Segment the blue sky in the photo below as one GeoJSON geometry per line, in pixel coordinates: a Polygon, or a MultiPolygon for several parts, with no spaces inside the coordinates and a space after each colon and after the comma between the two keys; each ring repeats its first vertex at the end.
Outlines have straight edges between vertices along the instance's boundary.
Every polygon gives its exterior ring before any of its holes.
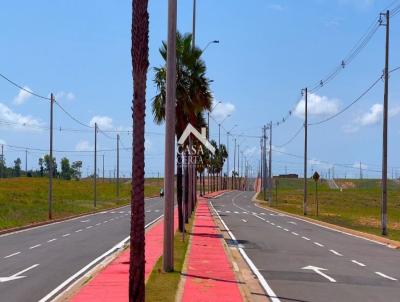
{"type": "MultiPolygon", "coordinates": [[[[219,45],[211,45],[204,54],[215,100],[223,102],[217,106],[213,115],[215,120],[220,121],[228,114],[232,115],[224,122],[224,128],[229,130],[237,123],[234,133],[258,137],[264,124],[282,119],[300,100],[301,89],[318,81],[338,65],[383,9],[394,1],[379,0],[288,0],[284,1],[254,0],[245,2],[228,0],[198,0],[197,45],[202,48],[211,40],[220,40],[219,45]]],[[[130,33],[131,3],[125,0],[115,1],[39,0],[35,1],[14,1],[3,4],[0,14],[0,24],[2,29],[0,55],[0,72],[27,88],[46,96],[53,92],[62,106],[87,125],[96,120],[103,130],[130,129],[132,87],[130,53],[130,33]]],[[[379,176],[379,173],[366,170],[380,170],[381,154],[381,107],[383,96],[383,83],[379,83],[371,92],[345,113],[325,124],[309,128],[309,148],[310,168],[324,172],[332,165],[320,162],[337,163],[352,166],[361,161],[367,176],[379,176]]],[[[310,97],[310,121],[318,121],[340,111],[381,75],[384,64],[384,27],[381,27],[364,50],[334,80],[310,97]]],[[[5,144],[42,149],[48,149],[48,130],[36,128],[49,126],[49,106],[47,102],[26,95],[0,78],[0,138],[5,144]],[[30,126],[10,125],[10,123],[26,123],[30,126]]],[[[154,67],[163,64],[157,49],[166,38],[167,18],[167,1],[154,0],[149,3],[150,21],[150,67],[148,77],[148,108],[146,120],[146,174],[150,176],[163,171],[163,141],[164,125],[158,126],[153,123],[150,107],[151,99],[156,93],[152,80],[154,67]]],[[[58,128],[79,129],[84,132],[55,131],[55,150],[90,151],[93,146],[94,131],[83,127],[55,108],[55,124],[58,128]]],[[[400,145],[400,72],[390,76],[389,167],[400,167],[399,153],[400,145]]],[[[302,173],[301,159],[285,155],[279,152],[303,155],[302,132],[292,143],[274,152],[274,173],[281,173],[285,171],[302,173]]],[[[273,145],[278,146],[286,142],[302,124],[301,107],[295,113],[285,124],[274,128],[273,145]]],[[[399,14],[391,20],[390,69],[400,66],[399,54],[400,18],[399,14]]],[[[191,32],[192,0],[179,0],[178,29],[182,32],[191,32]]],[[[257,166],[259,141],[252,137],[239,137],[241,148],[253,166],[257,166]]],[[[90,153],[56,153],[57,160],[66,155],[72,160],[81,159],[84,164],[84,174],[93,170],[93,159],[90,153]]],[[[104,152],[106,176],[113,172],[116,162],[115,152],[104,152]]],[[[127,176],[130,172],[130,151],[121,151],[121,172],[127,176]]],[[[99,133],[99,149],[114,149],[116,141],[99,133]]],[[[6,146],[5,155],[8,165],[19,155],[24,160],[24,153],[6,146]]],[[[27,168],[37,168],[37,159],[45,152],[29,151],[27,168]]],[[[358,175],[358,170],[336,166],[336,175],[351,177],[358,175]]],[[[128,134],[121,133],[122,145],[129,147],[131,140],[128,134]]],[[[217,125],[212,119],[211,136],[217,140],[217,125]]],[[[226,142],[226,133],[222,130],[221,141],[226,142]]]]}

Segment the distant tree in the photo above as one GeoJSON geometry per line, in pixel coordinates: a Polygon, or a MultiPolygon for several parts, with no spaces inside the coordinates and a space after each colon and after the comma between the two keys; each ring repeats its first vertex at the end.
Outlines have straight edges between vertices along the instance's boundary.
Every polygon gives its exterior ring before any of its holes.
{"type": "Polygon", "coordinates": [[[82,161],[77,161],[73,162],[71,167],[72,175],[71,175],[73,179],[79,180],[81,177],[81,175],[82,161]]]}
{"type": "Polygon", "coordinates": [[[19,177],[21,176],[21,160],[22,159],[18,158],[14,161],[14,176],[19,177]]]}
{"type": "Polygon", "coordinates": [[[44,168],[43,164],[44,164],[43,158],[39,158],[38,162],[40,169],[40,176],[43,177],[44,175],[44,168]]]}
{"type": "Polygon", "coordinates": [[[61,178],[66,180],[70,180],[72,175],[72,170],[69,161],[69,159],[65,157],[61,159],[61,178]]]}
{"type": "MultiPolygon", "coordinates": [[[[50,155],[46,154],[44,157],[44,160],[45,170],[48,174],[49,173],[50,167],[50,155]]],[[[53,175],[54,177],[57,176],[57,166],[56,159],[54,156],[52,160],[53,170],[53,175]]]]}

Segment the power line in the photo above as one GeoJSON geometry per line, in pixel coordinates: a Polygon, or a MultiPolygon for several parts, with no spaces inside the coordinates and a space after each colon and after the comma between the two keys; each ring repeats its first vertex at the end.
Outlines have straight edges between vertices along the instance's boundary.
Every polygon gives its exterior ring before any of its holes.
{"type": "Polygon", "coordinates": [[[88,125],[85,123],[76,118],[65,109],[56,101],[55,100],[55,104],[68,116],[73,120],[79,124],[85,127],[90,128],[95,128],[92,126],[88,125]]]}
{"type": "Polygon", "coordinates": [[[27,89],[13,81],[11,79],[0,73],[0,76],[14,86],[30,94],[39,98],[39,99],[50,100],[50,98],[39,94],[32,91],[28,89],[27,89]]]}
{"type": "Polygon", "coordinates": [[[280,148],[284,147],[292,142],[302,131],[304,127],[303,123],[301,126],[291,138],[283,144],[276,146],[276,147],[280,148]]]}

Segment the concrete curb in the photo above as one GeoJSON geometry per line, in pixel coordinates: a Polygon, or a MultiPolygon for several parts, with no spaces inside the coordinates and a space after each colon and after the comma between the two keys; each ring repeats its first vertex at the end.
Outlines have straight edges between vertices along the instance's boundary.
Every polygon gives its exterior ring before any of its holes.
{"type": "Polygon", "coordinates": [[[376,235],[363,232],[336,225],[322,221],[307,217],[295,214],[281,210],[268,206],[266,202],[257,198],[258,192],[253,196],[252,201],[256,203],[261,207],[275,212],[284,214],[295,217],[295,218],[309,222],[320,226],[338,231],[353,236],[384,245],[394,249],[400,249],[400,242],[393,240],[381,237],[376,235]]]}

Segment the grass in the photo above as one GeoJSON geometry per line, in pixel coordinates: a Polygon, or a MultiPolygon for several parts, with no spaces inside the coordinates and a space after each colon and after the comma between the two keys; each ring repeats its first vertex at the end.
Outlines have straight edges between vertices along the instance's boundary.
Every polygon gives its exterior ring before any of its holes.
{"type": "MultiPolygon", "coordinates": [[[[313,180],[308,180],[308,216],[315,219],[357,230],[377,235],[381,235],[380,226],[380,210],[381,196],[380,181],[375,179],[353,180],[349,179],[345,180],[336,180],[337,185],[344,187],[342,191],[329,189],[328,185],[324,182],[318,184],[319,216],[316,216],[315,189],[315,184],[313,180]]],[[[299,179],[279,179],[278,184],[278,197],[276,200],[275,187],[273,191],[273,201],[272,206],[281,210],[301,215],[303,214],[303,180],[299,179]]],[[[388,223],[389,233],[387,237],[394,240],[400,240],[400,183],[395,181],[389,181],[388,186],[388,223]]]]}
{"type": "MultiPolygon", "coordinates": [[[[16,178],[0,179],[0,230],[27,225],[32,223],[46,221],[48,218],[48,182],[47,178],[22,178],[16,178]]],[[[93,180],[70,181],[55,179],[53,182],[53,219],[61,218],[93,211],[93,180]]],[[[125,182],[120,184],[120,199],[116,199],[116,184],[106,181],[99,180],[97,183],[97,205],[96,210],[102,210],[113,207],[124,205],[128,203],[130,194],[130,182],[125,182]]],[[[145,196],[152,196],[159,194],[159,187],[152,179],[145,185],[145,196]]]]}
{"type": "MultiPolygon", "coordinates": [[[[153,269],[151,274],[146,284],[146,301],[151,302],[161,301],[164,302],[175,302],[176,295],[181,277],[181,274],[185,257],[188,247],[189,235],[185,236],[185,241],[182,241],[182,235],[178,230],[174,237],[174,261],[175,271],[167,273],[162,272],[162,256],[157,262],[153,269]]],[[[190,219],[189,224],[185,226],[189,233],[191,232],[193,224],[193,219],[190,219]]]]}

